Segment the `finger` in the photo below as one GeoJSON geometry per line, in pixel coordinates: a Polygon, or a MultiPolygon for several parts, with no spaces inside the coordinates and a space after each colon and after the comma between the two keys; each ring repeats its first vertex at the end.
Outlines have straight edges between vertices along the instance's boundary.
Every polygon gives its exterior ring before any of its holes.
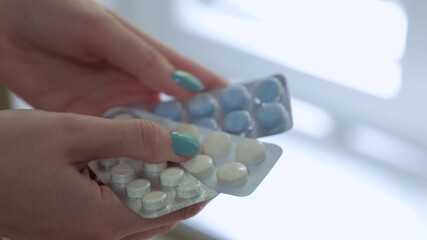
{"type": "Polygon", "coordinates": [[[221,87],[227,85],[227,81],[221,77],[202,66],[184,57],[178,53],[144,33],[115,13],[108,9],[106,9],[112,16],[124,26],[135,34],[140,38],[143,39],[152,46],[154,47],[160,52],[177,68],[191,73],[197,77],[204,84],[207,89],[212,88],[221,87]]]}
{"type": "MultiPolygon", "coordinates": [[[[94,1],[82,1],[70,1],[58,3],[54,1],[49,2],[49,6],[42,4],[34,5],[38,9],[28,14],[25,8],[18,9],[17,15],[25,17],[31,24],[31,31],[25,32],[25,40],[36,46],[40,46],[49,51],[62,54],[82,61],[91,62],[106,61],[137,78],[146,86],[158,92],[163,92],[180,97],[191,96],[194,90],[201,90],[204,86],[195,78],[187,75],[173,78],[176,68],[159,52],[149,44],[124,27],[94,1]],[[63,19],[72,19],[66,28],[57,26],[63,19]],[[49,14],[50,9],[55,9],[61,13],[59,18],[55,15],[49,14]],[[177,87],[176,81],[182,84],[185,88],[177,87]],[[65,37],[69,41],[64,41],[65,37]]],[[[27,25],[19,26],[24,29],[28,29],[27,25]]]]}
{"type": "Polygon", "coordinates": [[[85,84],[81,84],[80,93],[78,100],[66,105],[67,109],[61,108],[54,109],[58,110],[96,116],[100,116],[112,107],[119,106],[126,106],[138,103],[154,102],[159,100],[158,94],[146,88],[138,81],[118,70],[113,69],[101,72],[88,76],[89,74],[82,76],[77,76],[78,70],[74,71],[69,71],[69,75],[79,77],[82,82],[86,80],[93,83],[98,83],[98,85],[94,87],[86,86],[85,84]],[[87,90],[84,93],[83,90],[87,90]]]}
{"type": "Polygon", "coordinates": [[[8,87],[22,97],[36,108],[51,111],[64,111],[99,116],[108,109],[114,106],[124,106],[132,104],[154,101],[158,100],[158,93],[146,88],[135,78],[119,69],[110,67],[98,66],[100,64],[85,63],[37,48],[29,48],[21,49],[16,46],[12,47],[2,55],[6,58],[0,60],[0,78],[4,79],[8,79],[8,87]],[[31,79],[37,79],[37,81],[21,81],[31,75],[31,79]]]}
{"type": "Polygon", "coordinates": [[[98,19],[99,23],[93,25],[98,26],[88,38],[88,47],[96,55],[102,56],[108,61],[117,67],[138,78],[143,84],[151,89],[181,98],[192,96],[196,92],[203,90],[204,86],[197,78],[185,72],[184,73],[171,64],[165,56],[154,47],[123,26],[111,16],[106,14],[107,17],[98,19]]]}
{"type": "Polygon", "coordinates": [[[91,161],[89,160],[118,157],[128,157],[143,160],[147,162],[154,163],[169,161],[180,162],[197,154],[200,147],[197,139],[186,133],[171,131],[153,122],[139,119],[129,120],[117,120],[100,118],[74,114],[60,114],[59,121],[61,125],[60,131],[55,134],[68,137],[64,139],[68,155],[72,162],[91,161]]]}

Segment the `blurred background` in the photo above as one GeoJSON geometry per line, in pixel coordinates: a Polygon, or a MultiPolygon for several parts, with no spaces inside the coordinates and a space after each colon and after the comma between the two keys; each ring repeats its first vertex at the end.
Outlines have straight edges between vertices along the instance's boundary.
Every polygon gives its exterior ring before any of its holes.
{"type": "MultiPolygon", "coordinates": [[[[264,181],[252,195],[242,198],[222,194],[212,201],[201,214],[182,223],[175,231],[158,239],[382,239],[427,239],[427,93],[427,27],[427,4],[426,0],[396,1],[364,0],[301,0],[297,1],[283,0],[161,0],[151,1],[129,0],[99,0],[133,24],[174,49],[234,82],[243,81],[280,73],[287,77],[293,107],[294,127],[290,132],[261,139],[280,145],[284,151],[283,156],[264,181]]],[[[18,98],[11,95],[12,108],[29,108],[18,98]]],[[[1,99],[2,104],[8,99],[1,99]]]]}

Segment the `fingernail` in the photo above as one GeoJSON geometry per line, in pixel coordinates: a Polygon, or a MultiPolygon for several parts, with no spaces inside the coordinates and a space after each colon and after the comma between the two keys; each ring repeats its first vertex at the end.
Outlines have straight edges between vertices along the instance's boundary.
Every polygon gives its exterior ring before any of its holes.
{"type": "Polygon", "coordinates": [[[184,71],[178,70],[177,70],[172,73],[172,77],[175,82],[186,89],[192,91],[198,92],[203,90],[204,88],[204,86],[197,78],[190,74],[184,71]]]}
{"type": "Polygon", "coordinates": [[[186,157],[192,157],[198,154],[200,149],[200,145],[197,139],[187,133],[183,132],[172,131],[174,132],[171,132],[172,142],[174,152],[179,156],[186,157]]]}

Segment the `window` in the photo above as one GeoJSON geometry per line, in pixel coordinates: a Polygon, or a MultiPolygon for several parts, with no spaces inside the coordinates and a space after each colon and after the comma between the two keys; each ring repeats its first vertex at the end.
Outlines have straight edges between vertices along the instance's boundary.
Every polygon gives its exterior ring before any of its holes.
{"type": "Polygon", "coordinates": [[[400,6],[390,2],[374,0],[326,0],[322,1],[304,0],[297,1],[287,0],[278,1],[272,0],[195,0],[193,1],[180,1],[177,5],[177,20],[187,29],[201,35],[229,45],[327,81],[333,82],[355,90],[381,98],[388,99],[395,96],[399,93],[401,84],[401,74],[400,60],[405,51],[407,24],[407,17],[404,11],[400,6]]]}

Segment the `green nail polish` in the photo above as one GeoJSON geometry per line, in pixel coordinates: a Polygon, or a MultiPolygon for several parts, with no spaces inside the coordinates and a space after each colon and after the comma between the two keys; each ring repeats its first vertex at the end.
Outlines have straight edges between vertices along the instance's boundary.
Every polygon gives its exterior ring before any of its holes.
{"type": "Polygon", "coordinates": [[[198,140],[189,134],[184,132],[179,132],[173,131],[175,132],[171,132],[172,142],[174,152],[179,156],[186,157],[192,157],[198,154],[200,149],[200,145],[198,141],[198,140]]]}
{"type": "Polygon", "coordinates": [[[175,82],[183,87],[188,90],[198,92],[203,90],[204,88],[204,86],[197,78],[190,74],[186,72],[178,70],[177,70],[172,73],[172,77],[175,82]]]}

